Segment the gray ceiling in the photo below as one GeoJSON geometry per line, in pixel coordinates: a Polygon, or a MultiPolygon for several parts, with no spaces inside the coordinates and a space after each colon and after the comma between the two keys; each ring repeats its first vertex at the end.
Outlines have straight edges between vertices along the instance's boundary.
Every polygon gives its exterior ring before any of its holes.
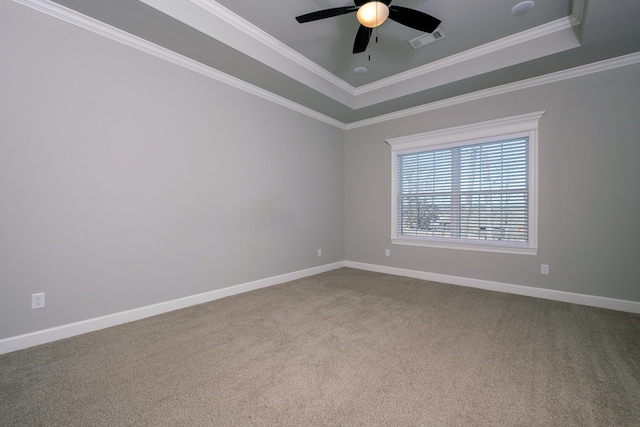
{"type": "Polygon", "coordinates": [[[59,4],[146,40],[344,123],[349,123],[456,96],[640,51],[640,0],[537,0],[535,8],[524,16],[513,16],[509,11],[519,0],[452,1],[448,0],[394,0],[392,4],[422,11],[440,19],[444,38],[415,51],[407,42],[423,33],[389,20],[377,29],[367,51],[356,55],[351,53],[355,34],[359,26],[354,13],[303,24],[295,22],[295,16],[328,8],[352,5],[350,0],[281,0],[269,2],[250,0],[54,0],[59,4]],[[356,75],[353,71],[358,65],[369,69],[366,75],[356,75]]]}
{"type": "Polygon", "coordinates": [[[278,6],[274,8],[272,2],[264,2],[229,0],[216,0],[221,4],[327,70],[354,86],[360,86],[452,55],[519,32],[566,16],[570,14],[569,0],[538,0],[534,12],[520,17],[513,16],[509,11],[518,0],[488,0],[463,2],[446,0],[395,0],[391,4],[418,10],[440,19],[445,38],[430,46],[415,50],[407,42],[423,33],[389,20],[377,29],[378,43],[371,43],[368,52],[352,55],[353,40],[359,25],[354,13],[310,23],[300,24],[295,21],[294,16],[323,9],[354,4],[348,0],[288,0],[277,2],[278,6]],[[358,76],[352,72],[357,65],[369,68],[369,74],[358,76]]]}

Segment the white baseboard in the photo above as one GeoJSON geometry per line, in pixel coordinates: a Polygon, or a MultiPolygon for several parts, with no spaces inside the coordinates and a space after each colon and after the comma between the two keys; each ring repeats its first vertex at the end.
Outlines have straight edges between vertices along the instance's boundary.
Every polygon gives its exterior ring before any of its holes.
{"type": "Polygon", "coordinates": [[[0,340],[0,354],[3,354],[83,334],[188,307],[230,296],[311,276],[343,267],[346,267],[455,285],[464,286],[571,303],[640,314],[640,302],[615,299],[497,282],[385,266],[349,261],[343,261],[250,282],[152,305],[60,326],[0,340]]]}
{"type": "Polygon", "coordinates": [[[334,263],[237,285],[161,303],[151,305],[69,324],[4,339],[0,339],[0,355],[22,349],[55,341],[141,319],[192,306],[234,295],[295,280],[340,268],[346,266],[344,261],[334,263]]]}
{"type": "Polygon", "coordinates": [[[564,302],[595,307],[640,314],[640,302],[608,298],[533,287],[510,284],[463,277],[453,276],[399,268],[356,262],[346,261],[344,266],[358,269],[408,277],[443,283],[514,294],[564,302]]]}

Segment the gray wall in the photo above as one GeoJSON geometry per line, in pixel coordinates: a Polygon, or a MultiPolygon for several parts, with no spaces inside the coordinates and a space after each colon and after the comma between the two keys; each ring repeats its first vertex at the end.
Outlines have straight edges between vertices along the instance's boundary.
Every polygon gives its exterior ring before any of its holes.
{"type": "Polygon", "coordinates": [[[640,174],[639,65],[635,65],[346,131],[340,130],[12,2],[0,2],[0,339],[342,260],[346,260],[586,294],[640,301],[638,281],[640,249],[640,174]],[[534,257],[390,245],[390,154],[385,139],[539,110],[546,110],[540,133],[539,254],[534,257]],[[47,309],[30,310],[30,294],[46,291],[47,309]],[[550,264],[550,276],[539,275],[540,263],[550,264]],[[384,248],[391,248],[391,258],[384,257],[384,248]]]}
{"type": "Polygon", "coordinates": [[[640,301],[640,119],[640,65],[626,67],[480,100],[347,131],[346,142],[346,260],[421,271],[635,301],[640,301]],[[385,139],[531,112],[547,110],[540,122],[539,147],[539,251],[537,256],[512,255],[390,245],[390,151],[385,139]],[[540,264],[550,264],[550,275],[540,275],[540,264]],[[391,257],[384,257],[385,248],[391,248],[391,257]]]}
{"type": "Polygon", "coordinates": [[[344,260],[344,131],[279,106],[12,2],[2,1],[0,11],[0,339],[321,265],[344,260]],[[46,309],[30,310],[30,295],[35,292],[46,292],[46,309]]]}

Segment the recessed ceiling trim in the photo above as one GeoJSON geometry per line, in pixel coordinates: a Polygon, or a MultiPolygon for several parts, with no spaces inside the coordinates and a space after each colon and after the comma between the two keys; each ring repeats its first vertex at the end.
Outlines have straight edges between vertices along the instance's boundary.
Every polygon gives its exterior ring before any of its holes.
{"type": "Polygon", "coordinates": [[[334,77],[330,80],[316,69],[312,72],[309,68],[311,61],[304,61],[301,55],[276,40],[248,22],[212,0],[206,2],[206,9],[192,0],[138,0],[143,3],[167,15],[172,17],[252,58],[348,107],[353,109],[353,87],[324,69],[324,72],[334,77]],[[337,79],[342,82],[339,87],[336,83],[337,79]],[[287,55],[283,55],[283,51],[287,51],[287,55]]]}
{"type": "Polygon", "coordinates": [[[347,92],[353,95],[354,87],[309,59],[290,48],[272,36],[213,0],[190,0],[195,4],[199,6],[249,35],[258,41],[266,45],[292,61],[306,68],[310,71],[347,92]]]}
{"type": "MultiPolygon", "coordinates": [[[[476,100],[568,79],[640,63],[640,52],[537,77],[491,88],[395,112],[348,124],[336,120],[294,102],[252,85],[176,53],[72,10],[48,0],[13,0],[18,3],[51,16],[152,55],[201,74],[269,101],[344,130],[348,130],[409,116],[476,100]]],[[[577,1],[582,5],[582,0],[577,1]]]]}
{"type": "Polygon", "coordinates": [[[579,40],[572,28],[578,21],[569,16],[554,22],[489,43],[406,72],[356,89],[356,109],[373,105],[424,90],[433,88],[549,55],[575,48],[581,45],[579,40]]]}
{"type": "Polygon", "coordinates": [[[623,67],[640,64],[640,52],[638,52],[573,68],[511,83],[458,96],[387,114],[347,124],[345,129],[349,130],[367,126],[410,116],[477,100],[557,82],[623,67]]]}
{"type": "MultiPolygon", "coordinates": [[[[231,37],[222,37],[218,34],[210,34],[218,40],[266,64],[306,85],[355,110],[398,98],[411,93],[432,88],[483,73],[580,46],[579,41],[572,29],[582,18],[584,0],[573,0],[572,5],[572,15],[540,26],[469,50],[445,59],[360,87],[356,88],[306,58],[257,27],[213,0],[140,0],[145,3],[184,22],[185,15],[176,16],[176,11],[190,3],[198,6],[244,35],[249,35],[258,46],[253,46],[235,35],[231,37]],[[487,59],[493,54],[510,48],[514,49],[515,54],[508,55],[501,65],[494,61],[492,66],[487,59]],[[313,75],[313,79],[301,72],[300,67],[313,75]],[[527,44],[527,49],[515,50],[516,46],[527,44]],[[549,40],[549,36],[556,34],[560,40],[549,40]],[[542,42],[531,47],[537,41],[542,42]],[[294,68],[287,64],[296,64],[294,68]],[[318,81],[318,77],[326,83],[318,81]]],[[[185,23],[193,26],[192,22],[185,23]]]]}
{"type": "Polygon", "coordinates": [[[571,15],[576,19],[581,22],[583,21],[584,17],[585,5],[585,1],[587,0],[573,0],[571,3],[571,15]]]}
{"type": "Polygon", "coordinates": [[[570,16],[506,37],[448,57],[395,75],[357,88],[355,92],[356,96],[379,90],[385,87],[395,85],[406,80],[410,80],[435,71],[469,62],[481,57],[500,51],[504,49],[513,47],[550,35],[572,29],[572,27],[581,23],[572,16],[570,16]]]}
{"type": "Polygon", "coordinates": [[[345,129],[344,123],[287,99],[208,66],[121,30],[48,0],[13,0],[18,3],[50,16],[61,20],[117,42],[149,54],[223,83],[261,98],[341,129],[345,129]]]}

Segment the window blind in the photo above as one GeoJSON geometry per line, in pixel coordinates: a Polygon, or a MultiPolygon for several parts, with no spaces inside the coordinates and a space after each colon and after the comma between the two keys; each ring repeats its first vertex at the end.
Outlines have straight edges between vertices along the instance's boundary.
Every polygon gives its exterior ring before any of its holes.
{"type": "Polygon", "coordinates": [[[507,140],[486,142],[397,155],[397,232],[399,236],[408,236],[463,240],[520,243],[528,243],[529,181],[528,137],[521,137],[507,140]]]}

